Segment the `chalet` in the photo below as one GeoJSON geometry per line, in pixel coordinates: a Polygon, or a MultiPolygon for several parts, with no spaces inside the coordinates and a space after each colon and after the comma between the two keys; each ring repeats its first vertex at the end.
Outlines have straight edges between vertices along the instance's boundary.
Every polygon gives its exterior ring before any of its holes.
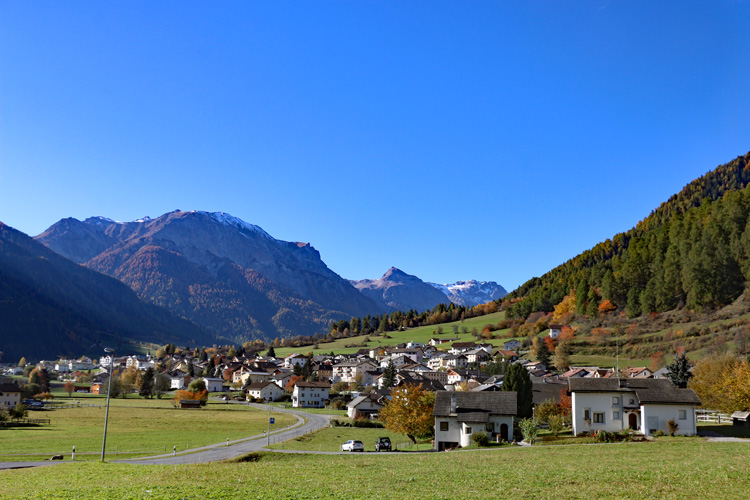
{"type": "Polygon", "coordinates": [[[468,364],[477,363],[482,363],[488,361],[491,357],[489,353],[484,349],[475,349],[473,350],[467,351],[462,354],[466,356],[468,364]]]}
{"type": "Polygon", "coordinates": [[[369,418],[373,415],[377,414],[384,406],[380,395],[371,393],[367,393],[357,397],[347,404],[347,414],[349,418],[369,418]]]}
{"type": "Polygon", "coordinates": [[[321,408],[325,406],[325,402],[329,399],[329,393],[331,384],[324,382],[312,382],[296,381],[292,395],[292,403],[293,407],[314,407],[321,408]]]}
{"type": "Polygon", "coordinates": [[[456,392],[438,391],[436,396],[433,414],[435,421],[435,432],[434,445],[436,450],[441,451],[451,448],[471,445],[471,435],[481,431],[487,432],[491,439],[512,440],[513,424],[513,419],[517,412],[517,394],[513,392],[456,392]]]}
{"type": "Polygon", "coordinates": [[[261,399],[264,401],[277,401],[283,394],[283,390],[276,384],[269,381],[253,383],[247,386],[247,395],[248,401],[250,398],[261,399]]]}
{"type": "Polygon", "coordinates": [[[515,340],[511,340],[507,341],[503,344],[504,350],[513,351],[514,351],[518,350],[521,346],[521,342],[517,340],[513,339],[515,340]]]}
{"type": "Polygon", "coordinates": [[[562,331],[563,326],[562,325],[550,324],[549,327],[549,335],[548,333],[549,338],[555,339],[559,337],[562,331]]]}
{"type": "Polygon", "coordinates": [[[16,383],[10,382],[2,382],[0,385],[0,409],[13,408],[21,403],[21,389],[16,383]]]}
{"type": "Polygon", "coordinates": [[[677,435],[696,435],[696,423],[695,408],[701,401],[692,389],[676,389],[669,380],[646,378],[570,378],[567,384],[572,395],[573,429],[574,434],[599,430],[618,431],[631,428],[647,436],[651,435],[658,430],[668,431],[667,420],[673,420],[678,424],[677,435]]]}
{"type": "Polygon", "coordinates": [[[496,350],[493,354],[495,358],[501,361],[506,362],[504,361],[513,362],[518,359],[518,355],[515,351],[511,350],[506,350],[496,350]]]}

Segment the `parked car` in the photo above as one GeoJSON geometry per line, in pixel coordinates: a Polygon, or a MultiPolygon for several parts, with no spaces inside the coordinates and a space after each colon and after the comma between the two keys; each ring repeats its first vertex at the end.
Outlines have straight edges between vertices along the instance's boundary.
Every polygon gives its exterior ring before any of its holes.
{"type": "Polygon", "coordinates": [[[381,437],[377,439],[375,446],[375,450],[376,452],[383,451],[391,451],[392,449],[391,442],[389,438],[390,437],[381,437]]]}
{"type": "Polygon", "coordinates": [[[364,445],[362,441],[356,440],[349,440],[344,443],[341,447],[341,451],[356,452],[354,451],[364,452],[364,445]]]}

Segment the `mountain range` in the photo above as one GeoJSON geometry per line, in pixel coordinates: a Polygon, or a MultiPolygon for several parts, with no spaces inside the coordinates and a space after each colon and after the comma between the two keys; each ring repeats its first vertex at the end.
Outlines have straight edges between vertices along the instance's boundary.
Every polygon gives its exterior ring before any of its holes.
{"type": "Polygon", "coordinates": [[[448,288],[436,288],[393,267],[381,279],[349,282],[328,268],[311,244],[277,240],[260,228],[225,213],[193,211],[174,211],[153,219],[147,217],[131,222],[119,222],[103,217],[92,217],[82,221],[71,218],[62,219],[34,239],[77,264],[118,279],[133,289],[141,299],[169,310],[172,314],[189,320],[213,335],[239,343],[254,338],[270,340],[276,337],[307,336],[326,332],[332,321],[356,316],[375,315],[398,310],[427,310],[449,301],[448,288]]]}

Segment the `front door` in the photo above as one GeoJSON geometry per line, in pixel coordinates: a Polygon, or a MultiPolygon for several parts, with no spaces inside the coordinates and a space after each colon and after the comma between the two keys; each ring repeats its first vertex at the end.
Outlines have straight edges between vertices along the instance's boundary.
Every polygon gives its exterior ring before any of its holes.
{"type": "Polygon", "coordinates": [[[500,425],[500,433],[501,439],[511,442],[512,440],[508,433],[509,427],[508,429],[508,424],[504,423],[500,425]]]}
{"type": "Polygon", "coordinates": [[[628,419],[628,423],[630,428],[634,430],[638,430],[637,422],[637,418],[636,414],[632,413],[630,413],[628,419]]]}

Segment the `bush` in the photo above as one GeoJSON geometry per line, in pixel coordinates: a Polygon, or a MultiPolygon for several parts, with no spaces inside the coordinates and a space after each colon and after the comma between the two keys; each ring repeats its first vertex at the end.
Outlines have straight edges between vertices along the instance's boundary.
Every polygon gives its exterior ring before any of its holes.
{"type": "Polygon", "coordinates": [[[669,432],[670,436],[674,436],[677,431],[679,427],[679,426],[675,421],[674,419],[669,419],[667,422],[669,432]]]}
{"type": "Polygon", "coordinates": [[[654,437],[662,437],[666,435],[663,430],[660,429],[658,430],[651,435],[654,437]]]}
{"type": "Polygon", "coordinates": [[[485,447],[489,445],[489,437],[485,431],[481,431],[476,433],[472,434],[471,439],[477,446],[481,447],[485,447]]]}
{"type": "Polygon", "coordinates": [[[565,425],[565,418],[561,415],[550,415],[547,420],[550,430],[556,438],[563,429],[565,425]]]}
{"type": "Polygon", "coordinates": [[[522,419],[519,424],[520,429],[523,436],[523,440],[529,444],[533,444],[537,436],[538,432],[538,423],[536,419],[522,419]]]}

